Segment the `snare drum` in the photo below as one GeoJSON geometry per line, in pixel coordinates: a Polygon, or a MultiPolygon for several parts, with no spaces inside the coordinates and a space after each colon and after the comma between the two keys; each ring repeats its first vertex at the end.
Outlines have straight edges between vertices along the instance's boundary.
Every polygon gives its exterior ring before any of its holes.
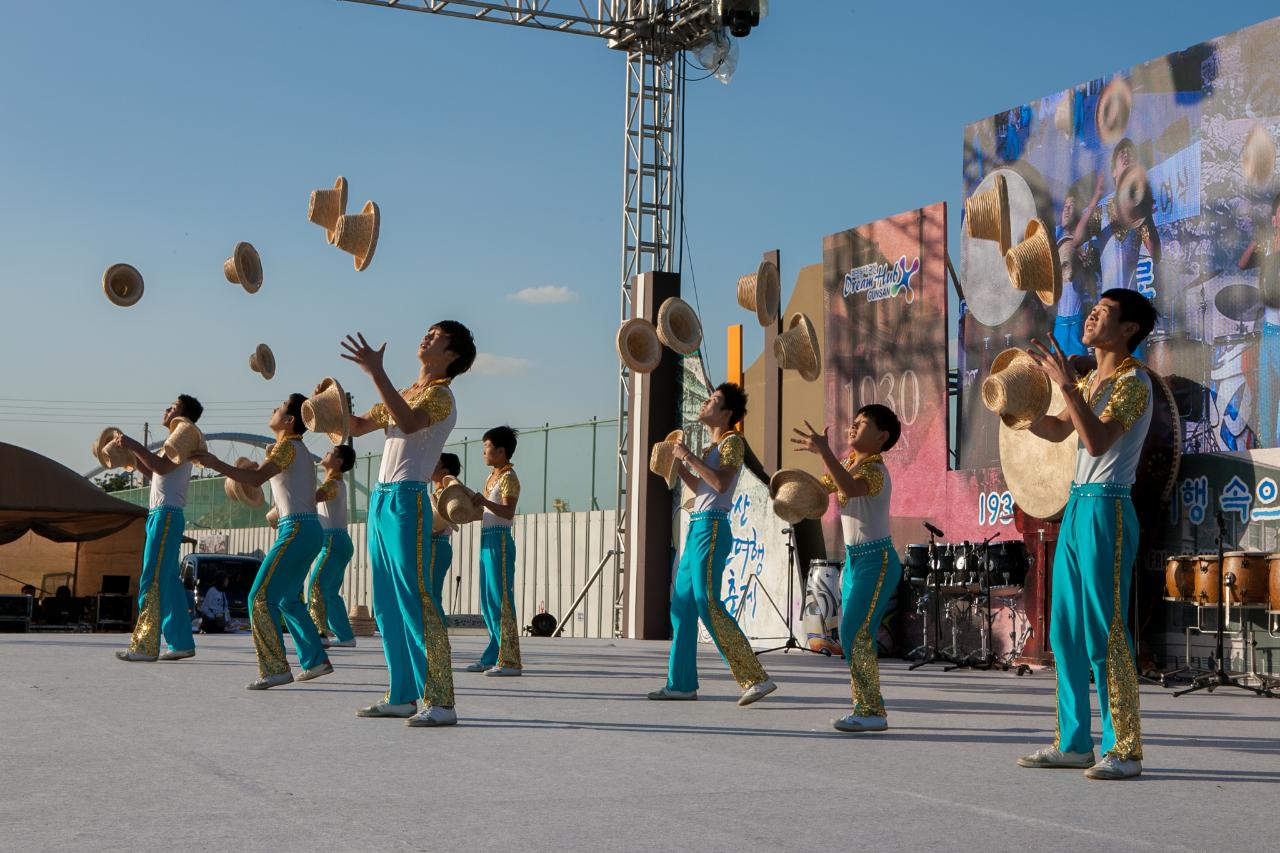
{"type": "Polygon", "coordinates": [[[1262,552],[1229,552],[1224,555],[1224,570],[1227,574],[1228,587],[1231,601],[1236,604],[1245,605],[1267,603],[1268,555],[1262,552]]]}
{"type": "Polygon", "coordinates": [[[1165,587],[1165,601],[1189,601],[1194,597],[1197,562],[1198,558],[1193,555],[1170,556],[1166,564],[1165,587]]]}
{"type": "Polygon", "coordinates": [[[1268,606],[1269,610],[1280,612],[1280,554],[1272,554],[1268,556],[1269,580],[1269,587],[1268,606]]]}
{"type": "Polygon", "coordinates": [[[1195,571],[1194,578],[1194,601],[1202,605],[1219,603],[1220,577],[1220,568],[1216,554],[1199,555],[1194,558],[1195,571]]]}

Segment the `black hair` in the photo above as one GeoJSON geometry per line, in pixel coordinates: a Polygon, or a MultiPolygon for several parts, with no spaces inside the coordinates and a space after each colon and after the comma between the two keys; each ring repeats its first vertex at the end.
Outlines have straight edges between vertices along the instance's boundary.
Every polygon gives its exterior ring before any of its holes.
{"type": "Polygon", "coordinates": [[[288,396],[286,407],[286,414],[292,417],[294,421],[294,434],[301,435],[306,432],[306,426],[302,419],[301,408],[303,404],[308,398],[302,394],[298,393],[293,393],[288,396]]]}
{"type": "Polygon", "coordinates": [[[730,414],[729,428],[735,427],[746,415],[748,397],[742,387],[735,383],[725,382],[716,387],[715,391],[720,393],[730,414]]]}
{"type": "Polygon", "coordinates": [[[354,466],[356,459],[356,454],[353,446],[349,444],[341,444],[335,446],[334,450],[337,452],[340,472],[345,473],[351,470],[354,466]]]}
{"type": "Polygon", "coordinates": [[[449,343],[447,350],[454,353],[457,357],[447,366],[446,373],[449,378],[453,378],[466,372],[472,367],[476,357],[476,347],[472,333],[464,324],[453,320],[443,320],[434,324],[431,328],[438,329],[449,337],[449,343]]]}
{"type": "Polygon", "coordinates": [[[1136,165],[1138,155],[1137,148],[1134,142],[1129,137],[1124,137],[1118,142],[1113,150],[1111,157],[1111,168],[1113,172],[1119,155],[1123,150],[1127,150],[1131,152],[1131,158],[1136,165]]]}
{"type": "Polygon", "coordinates": [[[870,420],[877,429],[888,434],[887,438],[881,448],[880,452],[885,452],[891,449],[899,440],[901,433],[901,424],[897,415],[887,406],[880,404],[867,404],[856,411],[855,416],[864,416],[870,420]]]}
{"type": "Polygon", "coordinates": [[[1159,318],[1158,311],[1150,301],[1137,291],[1121,288],[1113,288],[1103,292],[1098,299],[1110,299],[1120,306],[1120,322],[1132,322],[1137,324],[1139,328],[1127,341],[1128,352],[1133,353],[1145,338],[1150,334],[1159,318]]]}
{"type": "Polygon", "coordinates": [[[455,454],[446,452],[441,454],[440,459],[440,463],[448,475],[455,477],[459,476],[461,469],[461,465],[459,457],[455,454]]]}
{"type": "Polygon", "coordinates": [[[492,428],[483,434],[483,440],[488,441],[494,446],[505,450],[508,461],[514,456],[517,444],[517,432],[509,426],[504,425],[492,428]]]}
{"type": "Polygon", "coordinates": [[[203,412],[203,406],[195,397],[187,394],[179,394],[177,399],[181,406],[181,416],[185,417],[193,423],[198,422],[203,412]]]}

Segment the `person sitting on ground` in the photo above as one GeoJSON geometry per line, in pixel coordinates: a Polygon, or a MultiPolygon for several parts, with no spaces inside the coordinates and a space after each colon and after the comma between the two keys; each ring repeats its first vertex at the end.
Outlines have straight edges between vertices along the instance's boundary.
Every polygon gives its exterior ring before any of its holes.
{"type": "Polygon", "coordinates": [[[226,632],[230,617],[227,593],[229,585],[229,580],[225,574],[219,574],[212,585],[206,590],[200,604],[200,614],[202,618],[201,631],[206,634],[226,632]]]}

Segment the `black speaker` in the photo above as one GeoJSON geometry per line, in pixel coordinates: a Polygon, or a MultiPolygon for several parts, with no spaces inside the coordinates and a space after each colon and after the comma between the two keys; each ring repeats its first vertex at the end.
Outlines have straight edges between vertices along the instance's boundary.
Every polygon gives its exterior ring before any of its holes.
{"type": "Polygon", "coordinates": [[[130,591],[130,576],[126,575],[104,575],[102,578],[101,594],[106,595],[122,595],[127,596],[130,591]]]}
{"type": "Polygon", "coordinates": [[[30,619],[33,599],[29,595],[13,594],[0,595],[0,619],[30,619]]]}
{"type": "Polygon", "coordinates": [[[96,624],[111,623],[119,623],[123,625],[133,625],[133,598],[127,595],[97,595],[95,599],[96,614],[95,619],[96,624]]]}

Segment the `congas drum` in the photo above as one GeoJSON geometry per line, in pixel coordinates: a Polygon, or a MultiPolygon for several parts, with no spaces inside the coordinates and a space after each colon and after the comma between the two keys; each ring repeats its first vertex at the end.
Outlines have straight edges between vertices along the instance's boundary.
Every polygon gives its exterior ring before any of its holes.
{"type": "Polygon", "coordinates": [[[909,544],[903,562],[904,574],[909,578],[921,578],[926,577],[929,570],[928,557],[928,544],[909,544]]]}
{"type": "Polygon", "coordinates": [[[1271,611],[1280,612],[1280,554],[1272,554],[1268,556],[1269,584],[1268,607],[1271,611]]]}
{"type": "Polygon", "coordinates": [[[1226,574],[1226,581],[1232,603],[1245,605],[1267,603],[1268,559],[1266,554],[1261,552],[1229,552],[1224,555],[1223,570],[1226,574]]]}
{"type": "Polygon", "coordinates": [[[1165,585],[1165,601],[1192,601],[1194,594],[1197,563],[1198,558],[1193,555],[1179,555],[1169,557],[1166,564],[1165,585]]]}
{"type": "Polygon", "coordinates": [[[1216,554],[1196,555],[1195,560],[1194,591],[1194,602],[1202,605],[1219,603],[1220,577],[1220,568],[1216,554]]]}
{"type": "Polygon", "coordinates": [[[834,561],[815,559],[810,561],[801,619],[807,647],[814,651],[823,651],[833,654],[841,654],[840,644],[835,640],[835,631],[839,623],[841,599],[840,582],[841,563],[834,561]]]}

